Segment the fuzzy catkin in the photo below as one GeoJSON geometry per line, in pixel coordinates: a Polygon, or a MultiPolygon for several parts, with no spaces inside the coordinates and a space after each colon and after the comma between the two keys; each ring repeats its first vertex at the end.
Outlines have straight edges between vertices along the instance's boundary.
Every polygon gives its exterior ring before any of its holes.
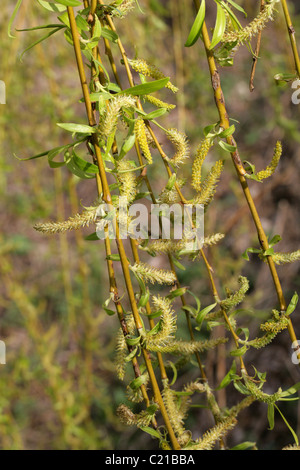
{"type": "Polygon", "coordinates": [[[264,7],[255,19],[247,26],[241,30],[235,31],[231,29],[225,32],[220,42],[228,43],[237,42],[238,44],[242,44],[245,42],[250,40],[266,27],[267,23],[273,19],[273,15],[275,10],[275,5],[276,1],[273,0],[271,3],[264,5],[264,7]]]}
{"type": "Polygon", "coordinates": [[[134,9],[136,4],[135,1],[136,0],[123,0],[123,2],[110,12],[110,16],[111,14],[114,18],[115,17],[123,19],[128,13],[134,9]]]}
{"type": "Polygon", "coordinates": [[[212,200],[216,191],[217,184],[220,178],[224,165],[223,161],[219,159],[211,169],[204,181],[202,185],[200,193],[196,195],[192,202],[195,204],[203,204],[206,208],[212,200]]]}
{"type": "MultiPolygon", "coordinates": [[[[284,253],[276,252],[272,254],[272,258],[275,264],[279,265],[291,263],[300,260],[300,250],[296,250],[298,251],[288,253],[284,253]]],[[[266,261],[266,257],[262,255],[263,256],[259,256],[265,261],[266,261]]]]}
{"type": "Polygon", "coordinates": [[[233,417],[229,416],[214,426],[203,435],[202,438],[198,439],[193,445],[188,448],[194,450],[211,450],[215,444],[220,439],[237,424],[237,420],[233,417]]]}
{"type": "Polygon", "coordinates": [[[162,284],[167,284],[172,285],[176,280],[176,276],[174,272],[170,270],[156,268],[144,263],[136,263],[132,266],[129,266],[131,270],[141,277],[145,282],[149,282],[153,284],[155,283],[162,284]]]}
{"type": "Polygon", "coordinates": [[[152,300],[153,300],[154,307],[158,310],[162,311],[160,322],[160,328],[156,334],[147,334],[146,339],[147,347],[151,345],[151,344],[162,345],[166,344],[173,338],[173,334],[176,330],[176,320],[175,313],[172,307],[171,301],[167,298],[164,298],[160,296],[153,296],[152,300]]]}
{"type": "MultiPolygon", "coordinates": [[[[148,76],[156,80],[162,79],[167,77],[154,65],[150,64],[145,60],[141,59],[138,59],[134,60],[128,59],[128,61],[130,65],[135,71],[144,75],[144,76],[148,76]]],[[[179,89],[175,86],[169,81],[166,85],[166,88],[170,89],[173,93],[177,93],[179,89]]]]}
{"type": "Polygon", "coordinates": [[[239,276],[239,283],[241,286],[239,290],[233,294],[231,295],[226,299],[222,301],[221,302],[221,307],[226,310],[231,310],[229,309],[233,308],[243,301],[245,295],[249,288],[249,282],[247,278],[243,276],[239,276]]]}
{"type": "Polygon", "coordinates": [[[34,229],[40,232],[49,234],[60,233],[72,230],[77,230],[95,222],[97,218],[97,207],[93,207],[86,210],[80,214],[76,214],[76,215],[64,221],[56,222],[51,222],[36,224],[34,225],[34,229]]]}
{"type": "Polygon", "coordinates": [[[170,386],[165,386],[162,393],[163,400],[165,404],[168,414],[170,420],[175,433],[177,437],[181,437],[185,432],[184,423],[178,412],[178,407],[176,401],[176,396],[173,391],[168,387],[170,386]]]}
{"type": "Polygon", "coordinates": [[[108,102],[108,106],[104,114],[100,116],[100,120],[98,129],[99,133],[102,137],[106,138],[112,134],[116,129],[119,116],[123,107],[130,107],[128,108],[134,107],[136,103],[136,99],[132,96],[128,95],[122,95],[115,98],[110,99],[108,102]]]}
{"type": "Polygon", "coordinates": [[[153,162],[151,152],[148,143],[147,133],[146,128],[147,130],[145,123],[143,119],[137,119],[135,123],[134,130],[134,131],[136,135],[137,141],[144,157],[150,165],[153,162]]]}
{"type": "Polygon", "coordinates": [[[120,195],[126,198],[128,202],[128,204],[132,203],[136,195],[137,191],[137,181],[135,172],[130,162],[126,160],[120,160],[117,164],[117,171],[118,169],[117,177],[120,184],[120,195]]]}
{"type": "Polygon", "coordinates": [[[206,138],[202,140],[197,149],[196,157],[195,157],[192,168],[192,183],[191,181],[192,186],[195,190],[199,192],[201,190],[201,186],[202,166],[204,161],[212,145],[212,142],[210,138],[206,138]]]}
{"type": "Polygon", "coordinates": [[[144,100],[159,108],[164,108],[168,110],[169,111],[177,107],[175,106],[177,105],[167,103],[154,96],[149,94],[150,95],[145,95],[143,96],[144,100]]]}
{"type": "Polygon", "coordinates": [[[275,171],[279,163],[282,153],[282,146],[280,141],[279,140],[276,144],[271,163],[268,165],[266,169],[259,172],[256,175],[259,181],[261,181],[271,176],[275,171]]]}
{"type": "Polygon", "coordinates": [[[174,155],[171,159],[168,159],[169,162],[174,164],[175,167],[178,167],[188,159],[190,155],[190,150],[187,137],[183,132],[179,132],[176,128],[172,128],[167,130],[166,134],[168,138],[172,143],[175,147],[176,151],[174,155]]]}

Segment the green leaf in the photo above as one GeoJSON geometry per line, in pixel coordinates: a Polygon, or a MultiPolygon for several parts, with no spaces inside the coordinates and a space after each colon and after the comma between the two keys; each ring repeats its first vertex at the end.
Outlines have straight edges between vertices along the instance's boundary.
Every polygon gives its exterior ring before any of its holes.
{"type": "Polygon", "coordinates": [[[218,137],[222,138],[226,138],[232,135],[235,131],[235,125],[232,125],[226,129],[223,130],[223,131],[218,134],[218,137]]]}
{"type": "Polygon", "coordinates": [[[185,266],[182,265],[178,260],[178,259],[172,256],[172,259],[175,266],[179,269],[184,271],[186,269],[185,266]]]}
{"type": "Polygon", "coordinates": [[[147,375],[145,374],[146,375],[142,375],[133,380],[129,385],[132,390],[136,390],[142,386],[147,380],[147,375]]]}
{"type": "Polygon", "coordinates": [[[59,28],[61,29],[66,27],[64,25],[56,24],[48,24],[46,25],[38,26],[30,28],[18,29],[16,29],[16,31],[21,32],[32,31],[44,29],[59,28]]]}
{"type": "Polygon", "coordinates": [[[72,154],[66,153],[65,156],[65,162],[67,167],[71,172],[77,176],[82,179],[90,179],[95,177],[95,174],[99,172],[97,166],[93,164],[89,163],[82,159],[77,155],[76,154],[74,150],[73,150],[72,154]]]}
{"type": "Polygon", "coordinates": [[[195,328],[199,331],[201,330],[202,324],[205,319],[206,315],[218,304],[214,303],[205,308],[200,311],[196,317],[196,321],[198,324],[199,325],[195,328]]]}
{"type": "Polygon", "coordinates": [[[167,365],[170,366],[173,372],[173,378],[171,382],[170,381],[170,386],[174,385],[175,381],[176,382],[178,374],[178,371],[176,367],[172,361],[168,361],[167,365]]]}
{"type": "Polygon", "coordinates": [[[273,237],[269,243],[269,247],[271,248],[272,247],[283,239],[282,238],[280,235],[276,235],[274,236],[273,237]]]}
{"type": "Polygon", "coordinates": [[[12,24],[15,19],[16,16],[19,10],[22,3],[22,0],[18,0],[8,23],[8,35],[10,38],[14,38],[16,37],[11,34],[12,28],[12,24]]]}
{"type": "Polygon", "coordinates": [[[226,25],[226,17],[225,12],[223,8],[220,4],[217,3],[217,15],[213,35],[210,46],[210,50],[211,50],[218,44],[222,37],[225,31],[226,25]]]}
{"type": "Polygon", "coordinates": [[[83,238],[86,240],[89,241],[99,241],[99,237],[98,237],[96,232],[93,232],[93,233],[83,238]]]}
{"type": "Polygon", "coordinates": [[[60,0],[58,1],[57,2],[57,3],[65,6],[69,6],[74,7],[79,6],[83,3],[79,0],[60,0]]]}
{"type": "Polygon", "coordinates": [[[36,41],[30,45],[24,50],[20,56],[20,59],[21,61],[25,53],[34,47],[38,44],[42,42],[50,37],[57,32],[63,29],[65,27],[61,25],[59,25],[59,26],[53,29],[48,33],[40,38],[36,41]]]}
{"type": "Polygon", "coordinates": [[[227,2],[231,4],[234,8],[241,12],[245,15],[246,18],[247,16],[247,14],[245,10],[239,5],[234,1],[232,0],[227,0],[227,2]]]}
{"type": "Polygon", "coordinates": [[[235,446],[230,449],[231,451],[234,450],[245,450],[256,447],[256,443],[254,442],[249,441],[245,441],[245,442],[239,444],[235,446]]]}
{"type": "Polygon", "coordinates": [[[242,28],[242,26],[235,14],[233,13],[231,9],[224,1],[220,1],[220,3],[227,12],[231,20],[233,27],[237,30],[243,29],[242,28]]]}
{"type": "Polygon", "coordinates": [[[174,289],[176,290],[169,292],[171,293],[167,295],[167,298],[171,300],[177,297],[182,296],[186,293],[187,289],[186,287],[180,287],[182,288],[174,289]]]}
{"type": "Polygon", "coordinates": [[[248,253],[259,253],[262,251],[259,249],[251,248],[247,248],[243,254],[242,253],[242,257],[248,261],[249,261],[250,257],[249,259],[248,253]]]}
{"type": "Polygon", "coordinates": [[[103,302],[102,307],[109,316],[113,316],[116,312],[117,311],[114,311],[108,308],[108,306],[112,299],[111,296],[103,302]]]}
{"type": "Polygon", "coordinates": [[[121,160],[131,149],[134,145],[136,140],[136,136],[134,132],[134,125],[131,125],[128,132],[127,136],[123,144],[118,157],[118,160],[121,160]]]}
{"type": "Polygon", "coordinates": [[[185,44],[185,47],[190,47],[195,44],[195,43],[198,39],[200,36],[202,28],[205,18],[205,13],[206,7],[205,0],[202,0],[201,4],[196,17],[189,34],[187,40],[185,44]]]}
{"type": "MultiPolygon", "coordinates": [[[[148,114],[136,108],[136,112],[141,115],[142,115],[144,120],[146,120],[151,121],[157,118],[162,116],[168,112],[168,109],[166,108],[159,108],[149,113],[148,114]]],[[[145,82],[146,84],[149,82],[145,82]]]]}
{"type": "Polygon", "coordinates": [[[281,397],[286,397],[292,395],[296,393],[300,390],[300,382],[299,382],[295,384],[288,389],[283,392],[282,391],[281,397]]]}
{"type": "Polygon", "coordinates": [[[117,95],[126,94],[132,95],[134,96],[138,96],[152,93],[161,89],[169,82],[169,77],[168,77],[161,79],[134,86],[125,90],[120,91],[117,95]]]}
{"type": "Polygon", "coordinates": [[[248,348],[245,344],[243,347],[230,351],[230,355],[235,357],[239,357],[243,355],[247,352],[248,348]]]}
{"type": "Polygon", "coordinates": [[[166,186],[166,189],[170,191],[173,188],[176,181],[176,173],[173,173],[171,177],[169,179],[166,186]]]}
{"type": "Polygon", "coordinates": [[[96,133],[96,128],[88,125],[79,124],[71,123],[57,123],[57,126],[61,127],[63,129],[69,132],[76,133],[81,133],[90,135],[94,133],[96,133]]]}
{"type": "Polygon", "coordinates": [[[43,6],[46,10],[56,12],[62,12],[66,10],[66,7],[61,5],[58,3],[49,3],[48,1],[42,0],[38,0],[38,1],[42,7],[43,6]]]}
{"type": "Polygon", "coordinates": [[[160,439],[161,437],[160,433],[152,428],[150,427],[144,426],[140,426],[142,427],[138,428],[150,435],[156,438],[160,439]]]}
{"type": "Polygon", "coordinates": [[[267,405],[269,406],[268,407],[267,416],[269,424],[269,430],[273,430],[274,428],[274,405],[275,404],[271,403],[267,405]]]}
{"type": "Polygon", "coordinates": [[[286,425],[292,434],[295,441],[295,443],[298,447],[299,443],[299,441],[297,435],[288,422],[280,410],[277,405],[273,405],[275,406],[277,410],[280,414],[286,425]]]}
{"type": "Polygon", "coordinates": [[[299,298],[297,292],[295,292],[287,308],[286,313],[287,316],[291,315],[295,309],[297,305],[299,298]]]}
{"type": "Polygon", "coordinates": [[[229,153],[232,153],[236,151],[236,146],[231,145],[226,142],[225,142],[221,140],[218,143],[220,147],[224,150],[229,153]]]}
{"type": "Polygon", "coordinates": [[[103,38],[107,39],[112,42],[116,42],[118,39],[118,35],[113,31],[107,28],[103,27],[101,33],[103,38]]]}
{"type": "Polygon", "coordinates": [[[236,372],[236,362],[234,361],[230,369],[221,382],[217,388],[217,390],[222,389],[229,385],[229,384],[232,380],[236,372]]]}
{"type": "Polygon", "coordinates": [[[119,254],[110,254],[112,255],[108,255],[106,258],[107,260],[114,261],[121,261],[120,256],[119,254]]]}
{"type": "Polygon", "coordinates": [[[124,360],[126,361],[124,362],[130,362],[136,355],[138,351],[138,347],[137,346],[132,350],[134,351],[132,351],[126,356],[124,360]]]}
{"type": "Polygon", "coordinates": [[[141,340],[141,337],[140,336],[136,337],[132,337],[129,335],[127,336],[126,337],[126,343],[131,346],[135,346],[139,344],[141,340]]]}

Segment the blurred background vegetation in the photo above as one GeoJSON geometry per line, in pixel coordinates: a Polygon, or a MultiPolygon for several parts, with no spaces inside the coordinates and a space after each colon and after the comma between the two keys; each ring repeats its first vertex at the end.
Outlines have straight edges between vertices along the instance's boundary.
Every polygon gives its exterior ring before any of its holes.
{"type": "MultiPolygon", "coordinates": [[[[6,82],[8,103],[0,106],[1,149],[0,154],[0,338],[6,342],[8,364],[0,366],[0,449],[148,449],[153,445],[150,436],[121,425],[115,415],[115,408],[124,401],[126,386],[116,378],[114,362],[114,333],[118,328],[118,318],[108,316],[101,306],[108,296],[104,250],[101,243],[84,241],[84,236],[94,232],[93,228],[65,235],[46,236],[34,231],[34,223],[50,220],[63,220],[94,201],[96,194],[91,182],[78,179],[64,168],[51,169],[43,158],[22,162],[15,157],[25,158],[66,143],[66,133],[56,126],[56,122],[85,122],[73,51],[59,33],[29,51],[20,59],[21,51],[41,36],[40,32],[17,32],[15,40],[8,37],[7,26],[15,2],[4,0],[1,5],[0,79],[6,82]]],[[[293,71],[293,65],[286,28],[279,5],[277,18],[264,33],[253,93],[248,92],[252,57],[247,48],[241,48],[236,55],[233,67],[221,69],[221,76],[230,117],[236,120],[236,137],[242,158],[255,164],[261,170],[271,159],[276,140],[283,141],[283,160],[274,176],[261,185],[254,182],[251,187],[265,229],[270,236],[281,234],[280,251],[292,251],[299,248],[300,140],[299,107],[292,104],[290,82],[284,86],[275,85],[274,74],[293,71]]],[[[136,9],[124,20],[118,22],[119,31],[129,55],[144,58],[160,67],[182,91],[172,98],[177,108],[160,121],[187,133],[194,151],[202,137],[202,128],[218,120],[212,94],[205,55],[200,43],[186,50],[184,44],[195,15],[191,0],[139,0],[144,13],[136,9]]],[[[239,274],[247,275],[252,287],[239,318],[241,325],[249,328],[253,337],[259,333],[259,323],[268,318],[277,301],[269,272],[265,264],[252,256],[249,263],[240,256],[248,246],[257,246],[255,230],[229,158],[216,195],[205,218],[205,233],[221,232],[226,235],[224,241],[208,253],[222,289],[226,286],[235,289],[239,274]]],[[[283,332],[268,348],[247,353],[247,364],[267,373],[269,393],[287,387],[300,380],[298,368],[292,364],[290,338],[283,332]]],[[[259,449],[278,449],[291,442],[291,434],[278,415],[274,430],[269,432],[265,404],[255,404],[241,414],[239,424],[228,439],[230,447],[245,440],[257,442],[259,449]]],[[[182,284],[191,286],[205,306],[211,303],[210,289],[201,263],[196,263],[179,273],[182,284]]],[[[36,2],[24,0],[14,27],[21,29],[56,21],[55,14],[49,14],[36,2]]],[[[217,386],[232,363],[221,348],[206,355],[206,371],[212,386],[217,386]]],[[[298,262],[278,268],[287,300],[299,287],[300,274],[298,262]]],[[[189,423],[196,437],[212,425],[210,415],[202,408],[195,408],[189,423]]],[[[287,402],[281,409],[299,435],[300,409],[296,402],[287,402]]],[[[219,391],[220,404],[234,405],[238,393],[233,389],[219,391]]],[[[156,192],[166,183],[158,165],[152,165],[152,178],[156,192]]],[[[295,0],[290,2],[295,29],[300,32],[300,4],[295,0]]],[[[197,378],[197,368],[189,367],[182,371],[179,384],[197,378]]],[[[238,1],[249,13],[249,20],[256,15],[259,2],[238,1]]],[[[300,338],[300,321],[295,311],[293,322],[300,338]]],[[[214,9],[208,12],[208,23],[213,25],[214,9]]],[[[181,336],[186,335],[183,321],[181,336]]]]}

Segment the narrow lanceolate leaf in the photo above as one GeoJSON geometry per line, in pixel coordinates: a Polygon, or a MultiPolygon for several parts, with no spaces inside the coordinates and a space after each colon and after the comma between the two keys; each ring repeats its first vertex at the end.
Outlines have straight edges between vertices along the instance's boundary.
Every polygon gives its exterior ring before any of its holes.
{"type": "Polygon", "coordinates": [[[204,20],[205,20],[205,11],[206,7],[205,0],[202,0],[201,4],[199,9],[195,20],[191,29],[187,40],[185,44],[185,47],[190,47],[195,44],[195,43],[198,39],[201,33],[202,28],[204,20]]]}
{"type": "Polygon", "coordinates": [[[81,124],[69,123],[57,123],[57,125],[63,129],[73,133],[80,133],[87,134],[91,134],[96,132],[96,128],[86,125],[81,124]]]}
{"type": "Polygon", "coordinates": [[[8,24],[8,35],[10,38],[14,38],[16,37],[11,34],[12,27],[12,24],[17,14],[22,3],[22,0],[18,0],[8,24]]]}
{"type": "Polygon", "coordinates": [[[146,95],[159,90],[166,86],[166,85],[169,81],[169,77],[168,77],[161,79],[150,82],[145,83],[129,88],[118,93],[119,95],[123,94],[127,94],[135,96],[146,95]]]}
{"type": "Polygon", "coordinates": [[[45,8],[47,10],[57,12],[61,12],[65,10],[66,10],[66,7],[64,5],[57,3],[49,3],[48,1],[42,0],[38,0],[39,4],[45,8]]]}
{"type": "Polygon", "coordinates": [[[74,7],[79,6],[83,3],[81,1],[77,0],[59,0],[57,3],[61,4],[65,6],[69,6],[74,7]]]}
{"type": "Polygon", "coordinates": [[[219,43],[222,38],[226,28],[226,15],[224,10],[220,4],[217,4],[217,15],[216,22],[210,46],[210,49],[212,49],[219,43]]]}
{"type": "Polygon", "coordinates": [[[52,28],[50,32],[40,38],[26,48],[22,53],[20,57],[20,61],[21,60],[24,54],[28,51],[34,47],[38,44],[42,42],[50,37],[57,32],[63,29],[65,27],[60,25],[59,25],[55,28],[52,28]]]}

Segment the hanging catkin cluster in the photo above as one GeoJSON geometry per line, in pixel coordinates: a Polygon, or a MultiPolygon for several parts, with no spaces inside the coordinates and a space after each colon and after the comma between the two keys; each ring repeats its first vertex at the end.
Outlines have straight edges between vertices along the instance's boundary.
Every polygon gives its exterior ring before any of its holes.
{"type": "Polygon", "coordinates": [[[254,37],[261,31],[264,29],[269,21],[273,20],[273,16],[275,11],[276,0],[273,0],[265,4],[262,10],[254,20],[246,27],[236,31],[232,30],[226,31],[222,38],[222,42],[225,43],[237,42],[238,44],[242,44],[245,42],[250,40],[254,37]]]}

